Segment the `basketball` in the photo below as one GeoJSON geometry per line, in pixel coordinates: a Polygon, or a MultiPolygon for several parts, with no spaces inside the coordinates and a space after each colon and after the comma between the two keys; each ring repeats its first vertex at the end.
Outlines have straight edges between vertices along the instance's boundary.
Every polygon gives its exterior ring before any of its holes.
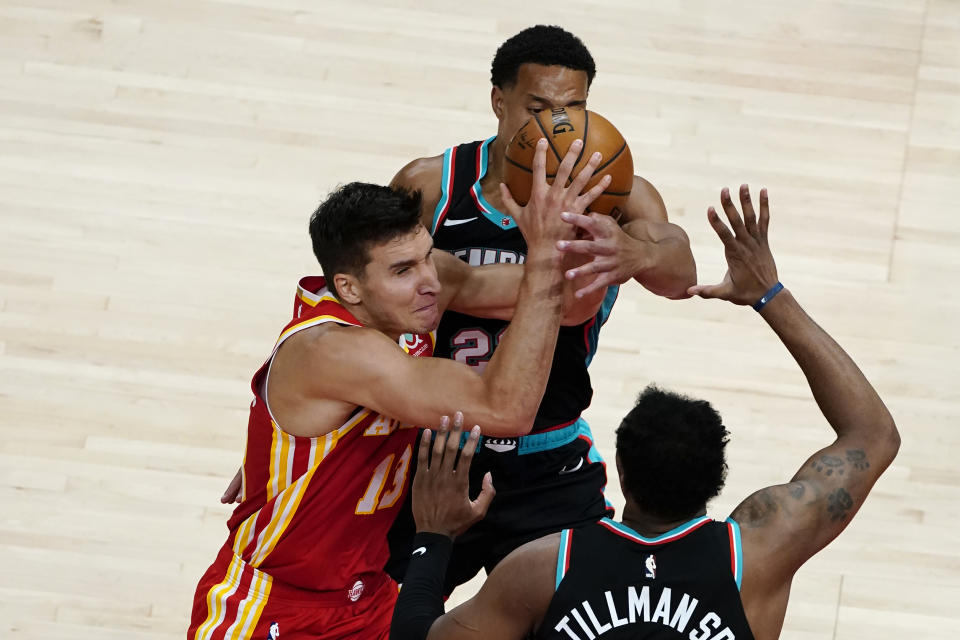
{"type": "Polygon", "coordinates": [[[548,140],[546,163],[547,182],[552,182],[558,167],[572,142],[577,139],[583,139],[583,148],[571,173],[571,180],[585,166],[593,153],[599,151],[602,155],[602,162],[584,190],[591,188],[605,175],[611,175],[611,183],[603,193],[594,201],[589,210],[618,217],[630,194],[633,183],[633,164],[631,152],[623,136],[606,118],[594,112],[577,108],[562,107],[543,111],[533,116],[518,130],[507,146],[504,180],[516,202],[522,206],[528,202],[531,193],[533,160],[537,141],[542,137],[548,140]]]}

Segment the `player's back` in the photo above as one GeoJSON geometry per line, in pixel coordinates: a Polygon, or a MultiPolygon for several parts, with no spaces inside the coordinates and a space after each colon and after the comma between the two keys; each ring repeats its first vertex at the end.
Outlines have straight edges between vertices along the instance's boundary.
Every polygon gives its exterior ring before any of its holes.
{"type": "MultiPolygon", "coordinates": [[[[326,322],[358,327],[361,323],[326,290],[322,278],[306,278],[300,283],[292,320],[283,330],[269,359],[252,378],[254,398],[250,408],[243,472],[242,500],[228,522],[229,535],[217,559],[199,584],[190,637],[207,637],[221,622],[225,611],[239,617],[259,615],[253,603],[244,615],[242,602],[265,602],[269,592],[283,600],[346,606],[380,590],[390,580],[382,570],[389,554],[385,538],[407,491],[409,467],[418,430],[359,406],[342,425],[320,437],[299,437],[285,432],[271,413],[266,391],[273,356],[284,342],[294,334],[326,322]]],[[[413,356],[432,356],[434,335],[402,336],[399,346],[413,356]]]]}
{"type": "Polygon", "coordinates": [[[700,516],[656,538],[646,538],[624,525],[605,518],[596,524],[561,532],[557,564],[556,591],[543,622],[534,637],[538,640],[573,640],[600,637],[613,639],[634,639],[753,640],[740,599],[741,557],[738,525],[732,521],[718,522],[700,516]]]}

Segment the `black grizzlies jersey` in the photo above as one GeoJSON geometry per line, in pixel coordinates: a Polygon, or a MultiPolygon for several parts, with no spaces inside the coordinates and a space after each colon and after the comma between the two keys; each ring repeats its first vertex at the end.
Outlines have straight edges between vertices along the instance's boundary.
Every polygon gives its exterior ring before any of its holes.
{"type": "Polygon", "coordinates": [[[556,578],[556,592],[540,627],[533,637],[538,640],[616,640],[620,639],[655,640],[753,640],[739,594],[742,571],[739,526],[734,521],[718,522],[704,516],[690,521],[656,538],[645,538],[625,525],[605,518],[593,525],[561,532],[556,578]]]}
{"type": "MultiPolygon", "coordinates": [[[[436,247],[452,253],[472,266],[495,263],[521,263],[525,261],[527,247],[521,232],[511,217],[495,209],[483,198],[480,181],[486,173],[490,139],[464,144],[447,150],[444,155],[441,198],[435,210],[431,231],[436,247]]],[[[546,390],[533,428],[534,432],[573,423],[589,405],[592,398],[592,389],[587,368],[595,352],[600,328],[609,314],[617,295],[617,287],[610,287],[598,315],[580,326],[561,327],[546,390]]],[[[435,355],[447,357],[477,368],[485,367],[509,323],[499,320],[481,319],[449,311],[444,314],[438,329],[435,355]]]]}

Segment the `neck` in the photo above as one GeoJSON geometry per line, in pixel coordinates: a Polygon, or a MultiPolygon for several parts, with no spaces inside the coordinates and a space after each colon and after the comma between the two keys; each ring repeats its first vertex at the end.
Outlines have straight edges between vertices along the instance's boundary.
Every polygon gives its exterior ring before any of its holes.
{"type": "Polygon", "coordinates": [[[343,306],[359,321],[362,326],[379,331],[387,336],[397,343],[400,337],[405,332],[386,328],[378,326],[371,315],[367,313],[362,305],[355,305],[342,302],[343,306]]]}
{"type": "Polygon", "coordinates": [[[645,537],[651,538],[659,536],[676,528],[692,519],[706,515],[706,510],[705,506],[696,512],[678,519],[668,519],[645,512],[637,505],[629,500],[624,508],[622,520],[623,524],[638,532],[645,537]]]}
{"type": "Polygon", "coordinates": [[[503,178],[503,168],[506,146],[509,140],[498,134],[497,136],[490,144],[487,155],[487,171],[485,177],[486,180],[493,180],[499,183],[503,178]]]}

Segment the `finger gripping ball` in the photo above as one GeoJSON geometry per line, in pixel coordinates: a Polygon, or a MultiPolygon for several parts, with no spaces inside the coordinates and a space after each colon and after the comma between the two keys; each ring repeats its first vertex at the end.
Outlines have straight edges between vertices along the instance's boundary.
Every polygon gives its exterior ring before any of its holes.
{"type": "Polygon", "coordinates": [[[631,152],[623,136],[607,119],[597,113],[578,108],[561,107],[542,111],[534,115],[518,130],[507,146],[504,181],[518,204],[524,205],[529,201],[532,184],[532,169],[537,140],[545,137],[548,142],[546,161],[547,182],[551,183],[563,158],[571,143],[578,138],[585,142],[571,174],[571,181],[587,163],[592,153],[599,151],[602,155],[602,162],[583,191],[590,189],[605,175],[611,175],[611,182],[603,193],[590,205],[589,210],[618,217],[630,194],[633,184],[633,164],[631,152]]]}

